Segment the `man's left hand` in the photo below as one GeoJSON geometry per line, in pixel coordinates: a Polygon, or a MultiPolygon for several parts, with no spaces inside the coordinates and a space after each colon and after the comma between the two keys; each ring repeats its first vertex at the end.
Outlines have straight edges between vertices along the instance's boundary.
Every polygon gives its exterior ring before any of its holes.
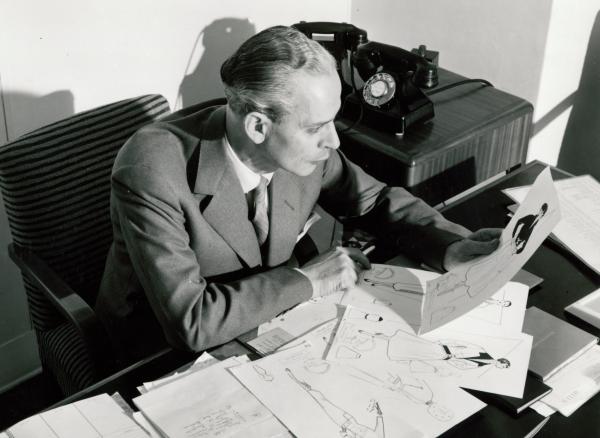
{"type": "Polygon", "coordinates": [[[466,263],[480,256],[489,254],[498,248],[500,236],[503,230],[499,228],[482,228],[471,234],[461,240],[454,242],[447,247],[444,257],[443,264],[444,269],[448,271],[456,267],[466,263]]]}

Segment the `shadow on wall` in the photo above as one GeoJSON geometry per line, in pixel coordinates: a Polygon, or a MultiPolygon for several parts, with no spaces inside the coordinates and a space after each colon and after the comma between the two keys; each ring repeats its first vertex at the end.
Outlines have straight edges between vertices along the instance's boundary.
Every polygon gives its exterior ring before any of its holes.
{"type": "Polygon", "coordinates": [[[574,98],[572,111],[571,111],[563,139],[557,165],[561,168],[577,175],[584,174],[590,174],[600,181],[600,105],[597,104],[600,100],[600,64],[600,12],[598,12],[591,32],[583,67],[579,86],[574,98]]]}
{"type": "Polygon", "coordinates": [[[223,96],[223,90],[220,78],[220,68],[223,62],[247,39],[256,33],[255,26],[246,19],[224,18],[212,22],[201,31],[196,40],[186,68],[185,75],[180,85],[177,106],[179,108],[184,108],[196,103],[223,96]],[[204,48],[201,57],[193,71],[189,72],[191,63],[199,49],[200,39],[204,48]]]}
{"type": "MultiPolygon", "coordinates": [[[[44,95],[40,96],[24,92],[7,92],[3,93],[7,136],[9,141],[13,141],[20,136],[33,130],[70,116],[74,114],[74,97],[71,91],[67,90],[60,90],[44,95]]],[[[5,144],[5,138],[0,141],[5,144]]]]}

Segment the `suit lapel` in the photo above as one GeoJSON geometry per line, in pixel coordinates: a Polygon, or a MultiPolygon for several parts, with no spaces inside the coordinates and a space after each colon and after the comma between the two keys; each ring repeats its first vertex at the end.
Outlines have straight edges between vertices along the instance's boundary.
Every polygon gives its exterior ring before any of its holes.
{"type": "Polygon", "coordinates": [[[294,177],[289,173],[279,169],[275,173],[269,187],[269,194],[270,212],[269,216],[270,228],[266,251],[266,264],[270,266],[278,265],[287,261],[290,257],[296,242],[299,228],[299,199],[300,193],[294,177]]]}
{"type": "Polygon", "coordinates": [[[261,256],[255,232],[248,218],[248,211],[246,199],[238,179],[226,155],[222,139],[224,135],[224,111],[218,109],[210,116],[201,142],[197,177],[194,188],[194,194],[211,196],[211,200],[203,212],[204,218],[240,257],[251,267],[261,264],[261,256]]]}

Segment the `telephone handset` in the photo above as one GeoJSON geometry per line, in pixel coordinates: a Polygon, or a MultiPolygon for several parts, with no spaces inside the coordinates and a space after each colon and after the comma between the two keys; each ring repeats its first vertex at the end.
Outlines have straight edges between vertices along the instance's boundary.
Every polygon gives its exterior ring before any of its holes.
{"type": "Polygon", "coordinates": [[[345,99],[342,115],[351,120],[361,119],[369,126],[402,135],[410,125],[431,120],[434,116],[433,104],[420,88],[432,88],[438,84],[437,66],[426,57],[424,45],[415,53],[393,46],[368,40],[366,31],[346,23],[314,22],[300,22],[293,26],[321,44],[336,58],[341,79],[344,86],[342,94],[345,99]],[[349,61],[351,88],[344,72],[344,61],[349,61]],[[362,90],[355,86],[354,68],[363,82],[362,90]]]}
{"type": "Polygon", "coordinates": [[[331,53],[336,60],[338,72],[342,83],[342,99],[353,91],[352,82],[350,78],[351,70],[348,65],[351,55],[359,45],[368,41],[366,31],[348,23],[322,22],[306,22],[302,21],[291,26],[295,28],[322,45],[331,53]]]}

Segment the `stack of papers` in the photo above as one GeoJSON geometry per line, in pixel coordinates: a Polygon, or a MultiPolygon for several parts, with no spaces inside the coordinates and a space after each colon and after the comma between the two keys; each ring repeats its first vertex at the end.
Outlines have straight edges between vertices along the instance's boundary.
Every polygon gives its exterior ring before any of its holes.
{"type": "MultiPolygon", "coordinates": [[[[600,184],[590,175],[575,177],[553,182],[557,191],[563,217],[552,233],[553,237],[582,261],[597,273],[600,274],[600,232],[600,184]]],[[[517,202],[522,202],[531,187],[527,186],[503,190],[507,195],[517,202]]]]}
{"type": "MultiPolygon", "coordinates": [[[[206,367],[170,377],[168,381],[161,379],[160,384],[151,384],[148,391],[133,400],[143,417],[137,417],[139,421],[149,423],[151,431],[158,436],[177,437],[291,437],[285,427],[246,389],[227,370],[248,362],[247,357],[233,358],[214,363],[206,367]]],[[[269,375],[262,375],[265,380],[269,380],[269,375]]]]}
{"type": "MultiPolygon", "coordinates": [[[[484,403],[461,388],[468,388],[519,398],[523,395],[533,337],[522,333],[528,286],[510,281],[560,220],[559,202],[547,168],[538,178],[502,235],[498,251],[441,275],[429,272],[386,265],[376,265],[360,274],[357,286],[351,290],[306,303],[261,326],[259,337],[250,345],[268,356],[250,363],[245,356],[219,362],[205,354],[190,368],[153,382],[145,382],[140,388],[141,395],[133,400],[140,411],[134,415],[140,427],[119,408],[111,408],[110,419],[101,409],[85,407],[96,399],[83,400],[76,410],[90,413],[89,424],[97,415],[105,415],[101,422],[109,427],[104,436],[201,437],[307,437],[321,436],[392,437],[415,437],[436,436],[458,424],[484,407],[484,403]]],[[[570,409],[560,405],[571,399],[583,400],[599,388],[588,385],[589,381],[599,382],[595,355],[569,375],[570,382],[559,380],[548,382],[558,390],[555,398],[547,402],[566,412],[570,409]],[[564,389],[574,380],[577,393],[565,393],[564,389]]],[[[20,423],[10,430],[13,436],[51,436],[47,434],[33,435],[20,423]]],[[[28,424],[41,423],[32,417],[28,424]]],[[[106,395],[100,401],[107,403],[106,395]]]]}
{"type": "Polygon", "coordinates": [[[121,407],[115,400],[106,394],[102,394],[32,416],[7,429],[4,433],[0,433],[1,438],[44,438],[53,437],[60,438],[107,437],[148,438],[147,432],[134,421],[121,407]]]}
{"type": "Polygon", "coordinates": [[[519,398],[523,395],[533,337],[521,332],[528,293],[527,286],[509,281],[546,238],[560,218],[558,200],[548,169],[540,177],[502,234],[499,250],[442,275],[424,271],[377,264],[361,274],[356,288],[318,302],[305,303],[262,327],[261,344],[275,346],[276,342],[264,342],[272,330],[280,340],[307,332],[306,315],[310,315],[311,323],[320,326],[258,361],[232,368],[231,372],[298,437],[351,435],[362,436],[437,436],[481,409],[484,404],[460,388],[469,388],[519,398]]]}

